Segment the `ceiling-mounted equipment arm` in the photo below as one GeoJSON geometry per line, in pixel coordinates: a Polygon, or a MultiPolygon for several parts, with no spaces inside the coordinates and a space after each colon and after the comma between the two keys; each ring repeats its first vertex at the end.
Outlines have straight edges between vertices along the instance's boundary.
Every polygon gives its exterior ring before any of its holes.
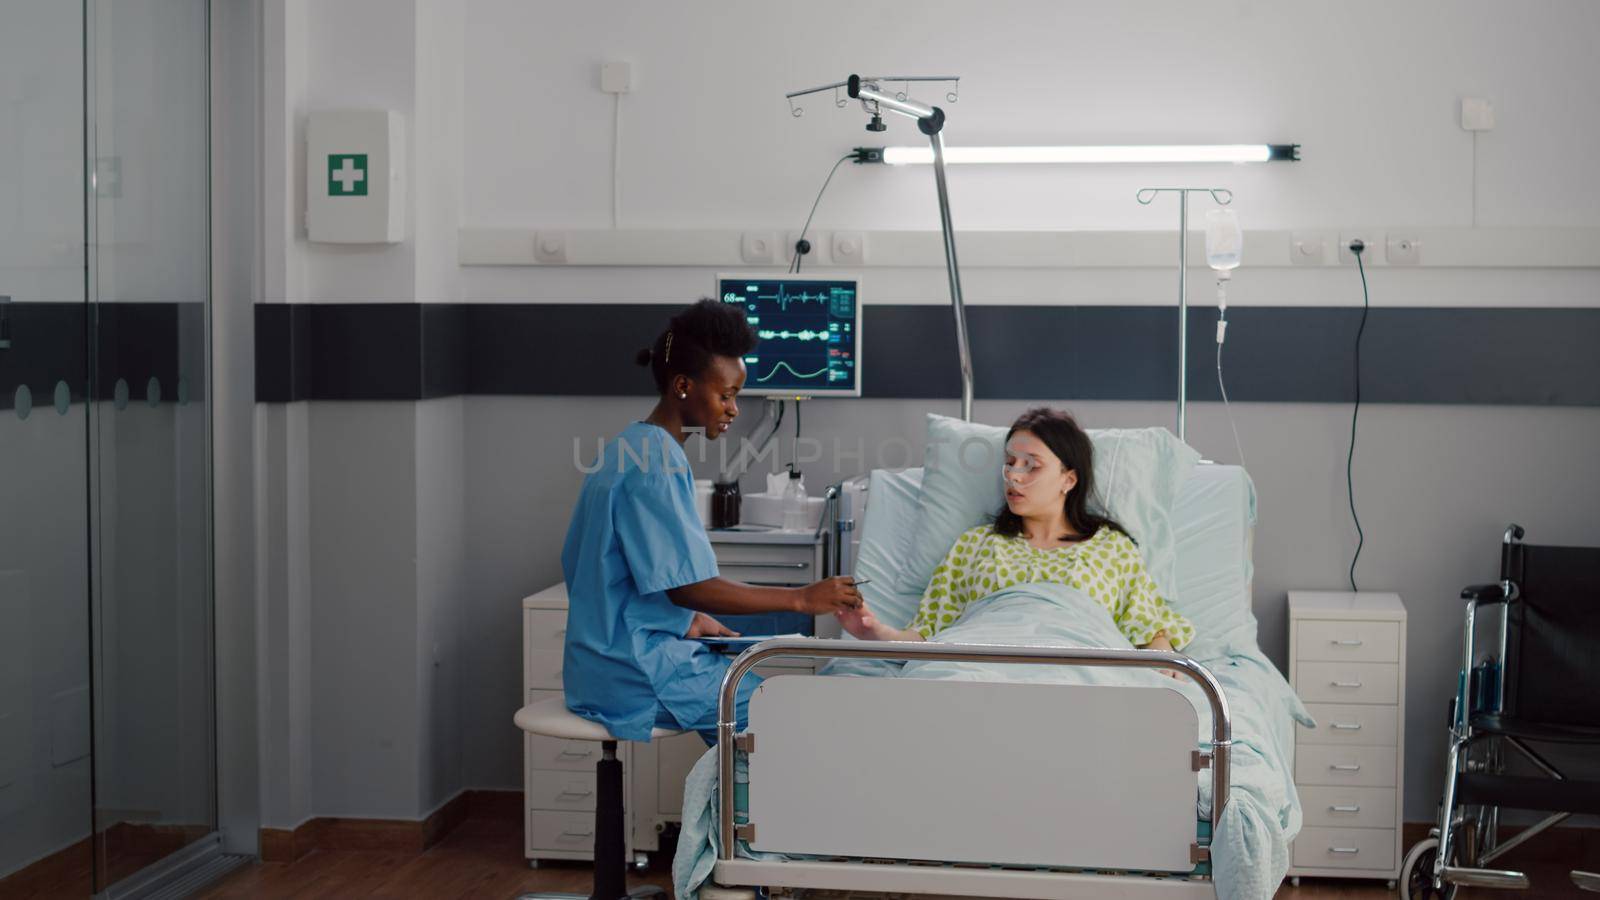
{"type": "MultiPolygon", "coordinates": [[[[846,81],[849,97],[873,104],[873,110],[886,110],[916,119],[920,130],[929,138],[934,158],[933,163],[950,292],[956,331],[958,356],[962,386],[961,413],[964,421],[971,421],[974,396],[974,382],[969,340],[947,187],[942,132],[945,116],[941,108],[924,105],[914,100],[884,93],[876,82],[853,74],[846,81]]],[[[875,111],[874,121],[868,125],[869,130],[883,130],[875,111]]]]}

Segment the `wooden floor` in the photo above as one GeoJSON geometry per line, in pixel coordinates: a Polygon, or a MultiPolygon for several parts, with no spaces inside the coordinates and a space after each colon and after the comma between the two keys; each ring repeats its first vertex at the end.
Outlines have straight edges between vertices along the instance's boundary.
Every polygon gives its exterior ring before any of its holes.
{"type": "MultiPolygon", "coordinates": [[[[591,880],[587,865],[549,865],[530,871],[522,855],[520,822],[501,819],[469,819],[424,854],[402,854],[367,851],[316,851],[291,864],[258,864],[240,871],[197,896],[204,898],[481,898],[507,900],[528,891],[567,891],[586,895],[591,880]]],[[[1299,889],[1284,885],[1276,900],[1374,900],[1394,896],[1383,883],[1307,879],[1299,889]]],[[[1564,870],[1542,865],[1530,873],[1537,890],[1523,893],[1460,893],[1458,897],[1596,898],[1573,890],[1564,870]]],[[[670,856],[660,855],[645,875],[630,879],[630,886],[649,883],[670,889],[670,856]]]]}

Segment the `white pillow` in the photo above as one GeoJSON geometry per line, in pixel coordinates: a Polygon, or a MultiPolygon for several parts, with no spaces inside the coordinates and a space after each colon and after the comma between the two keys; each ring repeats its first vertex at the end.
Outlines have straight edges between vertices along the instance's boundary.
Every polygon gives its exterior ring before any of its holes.
{"type": "MultiPolygon", "coordinates": [[[[1006,427],[976,424],[930,413],[927,422],[927,445],[917,520],[906,552],[897,593],[922,592],[948,550],[964,530],[992,520],[1003,502],[1001,467],[1006,427]]],[[[1147,569],[1166,597],[1174,584],[1175,548],[1172,513],[1177,494],[1201,455],[1161,427],[1134,429],[1088,429],[1094,448],[1095,495],[1090,498],[1090,507],[1111,517],[1126,529],[1139,546],[1147,569]]]]}
{"type": "Polygon", "coordinates": [[[923,469],[915,468],[897,472],[880,469],[871,472],[859,553],[855,566],[855,577],[869,581],[860,588],[864,599],[877,618],[895,628],[903,628],[913,619],[920,604],[923,587],[908,591],[900,589],[904,582],[903,567],[917,517],[923,469]]]}

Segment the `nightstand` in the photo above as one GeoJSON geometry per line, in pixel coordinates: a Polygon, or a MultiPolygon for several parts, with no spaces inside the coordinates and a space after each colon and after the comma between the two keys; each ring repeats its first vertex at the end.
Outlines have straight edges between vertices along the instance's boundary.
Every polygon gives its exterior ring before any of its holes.
{"type": "Polygon", "coordinates": [[[1294,778],[1304,812],[1304,827],[1292,846],[1289,874],[1297,886],[1301,876],[1384,879],[1392,890],[1403,858],[1400,850],[1403,795],[1406,611],[1400,597],[1394,593],[1289,591],[1289,681],[1317,723],[1314,729],[1296,726],[1294,778]]]}

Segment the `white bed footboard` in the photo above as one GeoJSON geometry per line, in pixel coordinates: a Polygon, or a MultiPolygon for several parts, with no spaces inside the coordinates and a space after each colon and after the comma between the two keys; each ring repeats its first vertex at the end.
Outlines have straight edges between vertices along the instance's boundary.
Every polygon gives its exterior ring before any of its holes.
{"type": "Polygon", "coordinates": [[[1059,685],[901,679],[808,677],[795,675],[768,679],[751,700],[748,811],[752,848],[783,853],[1041,866],[1188,872],[1195,843],[1195,776],[1192,761],[1198,717],[1188,700],[1171,688],[1059,685]]]}
{"type": "Polygon", "coordinates": [[[719,720],[720,860],[733,860],[736,838],[758,850],[827,856],[1067,868],[1186,872],[1209,856],[1195,835],[1195,770],[1212,765],[1214,825],[1228,797],[1229,713],[1220,686],[1203,666],[1181,655],[1154,651],[810,640],[765,641],[742,654],[724,679],[719,720]],[[734,696],[738,683],[758,662],[775,656],[958,660],[999,663],[1160,668],[1173,670],[1201,685],[1213,709],[1213,750],[1209,755],[1195,752],[1196,711],[1180,693],[1164,688],[793,676],[770,678],[751,699],[749,734],[736,735],[734,696]],[[735,825],[733,781],[735,745],[749,749],[748,823],[735,825]]]}

